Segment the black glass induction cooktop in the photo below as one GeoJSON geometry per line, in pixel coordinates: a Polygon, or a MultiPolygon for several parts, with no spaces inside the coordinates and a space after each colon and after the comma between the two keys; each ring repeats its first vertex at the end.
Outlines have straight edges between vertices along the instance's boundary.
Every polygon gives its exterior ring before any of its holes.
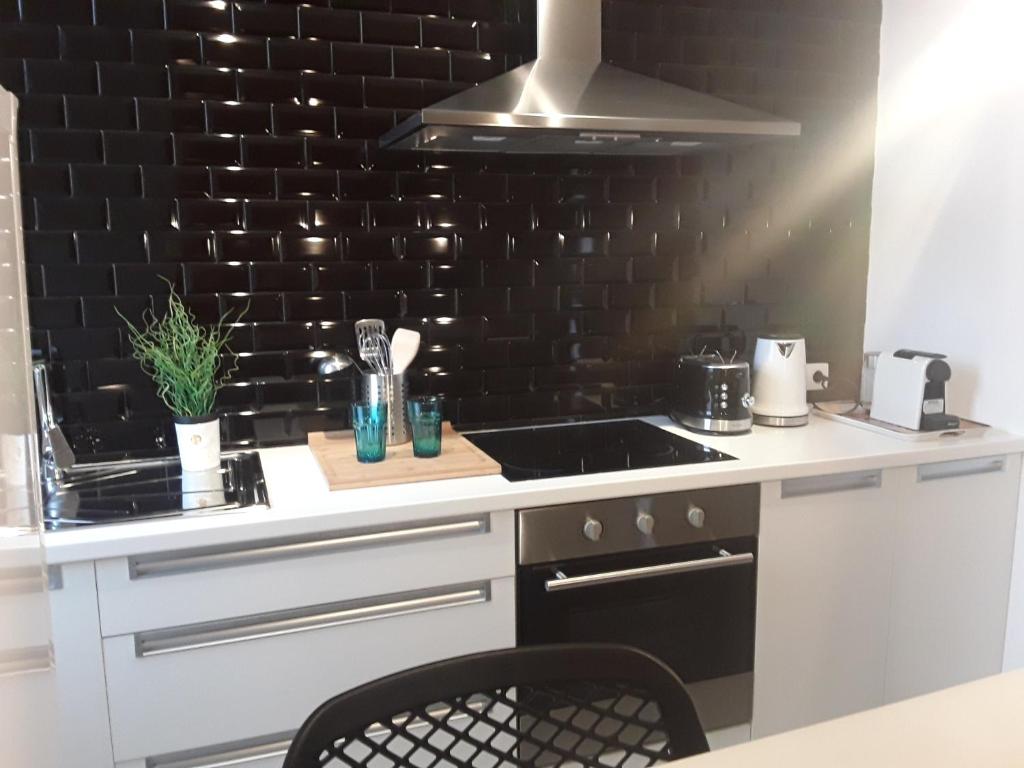
{"type": "Polygon", "coordinates": [[[517,481],[676,465],[685,465],[734,460],[733,457],[639,420],[620,420],[539,427],[520,428],[464,434],[465,437],[502,465],[502,476],[511,481],[517,481]]]}

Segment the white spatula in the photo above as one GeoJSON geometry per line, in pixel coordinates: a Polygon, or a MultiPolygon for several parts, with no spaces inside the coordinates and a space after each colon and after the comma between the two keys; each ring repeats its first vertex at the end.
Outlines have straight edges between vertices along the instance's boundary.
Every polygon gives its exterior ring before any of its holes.
{"type": "Polygon", "coordinates": [[[391,341],[391,350],[392,364],[396,375],[405,371],[417,355],[420,344],[420,333],[411,330],[400,328],[395,331],[391,341]]]}

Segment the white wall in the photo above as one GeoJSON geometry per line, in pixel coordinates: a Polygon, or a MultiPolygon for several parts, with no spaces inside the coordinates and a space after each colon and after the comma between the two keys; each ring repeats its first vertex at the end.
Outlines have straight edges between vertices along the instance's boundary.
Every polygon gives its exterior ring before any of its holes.
{"type": "MultiPolygon", "coordinates": [[[[955,374],[949,386],[949,411],[1024,434],[1024,57],[1020,31],[1024,24],[1024,3],[1019,0],[883,0],[878,117],[865,335],[865,349],[916,348],[948,354],[955,374]]],[[[1024,666],[1024,514],[1019,520],[1006,656],[1006,666],[1024,666]]]]}

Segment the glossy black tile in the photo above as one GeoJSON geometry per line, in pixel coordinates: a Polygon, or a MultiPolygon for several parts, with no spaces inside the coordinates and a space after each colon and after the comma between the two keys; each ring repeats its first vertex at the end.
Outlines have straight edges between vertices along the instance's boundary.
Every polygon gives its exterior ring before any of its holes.
{"type": "Polygon", "coordinates": [[[205,106],[206,128],[210,133],[227,134],[270,134],[272,130],[271,111],[269,105],[231,102],[227,103],[207,102],[205,106]]]}
{"type": "Polygon", "coordinates": [[[170,68],[170,93],[174,99],[200,99],[233,100],[242,93],[242,80],[251,73],[244,73],[238,77],[240,82],[236,84],[236,76],[233,70],[210,67],[197,67],[181,65],[175,65],[170,68]]]}
{"type": "MultiPolygon", "coordinates": [[[[92,62],[119,61],[131,61],[131,39],[129,30],[99,27],[83,27],[65,26],[60,29],[60,55],[62,59],[92,62]]],[[[26,57],[38,56],[38,54],[26,53],[26,57]]],[[[52,28],[44,28],[52,33],[52,28]]]]}
{"type": "Polygon", "coordinates": [[[190,294],[204,294],[226,292],[245,292],[249,290],[250,286],[249,266],[232,264],[202,264],[190,263],[184,265],[185,291],[190,294]]]}
{"type": "Polygon", "coordinates": [[[258,323],[253,326],[254,340],[254,348],[256,352],[310,349],[315,348],[315,329],[313,323],[294,323],[258,323]]]}
{"type": "Polygon", "coordinates": [[[102,96],[125,97],[149,97],[160,98],[169,96],[169,83],[167,70],[163,67],[144,67],[134,64],[112,63],[100,63],[98,67],[99,79],[99,91],[102,96]]]}
{"type": "Polygon", "coordinates": [[[411,290],[427,288],[428,283],[428,268],[426,264],[401,261],[377,261],[372,266],[372,280],[375,289],[400,289],[411,290]]]}
{"type": "Polygon", "coordinates": [[[181,134],[174,136],[174,155],[175,163],[179,165],[205,165],[234,166],[240,164],[242,155],[239,138],[234,136],[214,136],[181,134]]]}
{"type": "Polygon", "coordinates": [[[164,199],[110,198],[107,205],[108,209],[110,229],[124,231],[143,231],[151,229],[163,229],[172,228],[176,221],[176,210],[173,201],[164,199]]]}
{"type": "Polygon", "coordinates": [[[170,164],[175,157],[170,134],[151,132],[103,131],[104,160],[109,164],[140,164],[149,165],[170,164]]]}
{"type": "Polygon", "coordinates": [[[165,0],[166,23],[169,29],[193,30],[205,32],[215,32],[228,33],[232,32],[231,11],[230,4],[221,0],[165,0]]]}
{"type": "Polygon", "coordinates": [[[49,25],[37,24],[5,24],[0,29],[0,57],[12,59],[27,58],[56,58],[60,55],[61,47],[58,33],[59,29],[49,25]]]}
{"type": "Polygon", "coordinates": [[[71,187],[77,197],[127,197],[141,194],[141,176],[138,166],[110,166],[94,164],[71,166],[71,187]]]}
{"type": "Polygon", "coordinates": [[[146,247],[150,256],[150,261],[158,262],[213,261],[212,239],[207,232],[167,232],[155,231],[146,233],[146,247]]]}
{"type": "Polygon", "coordinates": [[[358,45],[346,43],[333,43],[332,48],[335,74],[344,75],[367,75],[388,76],[392,74],[392,49],[385,45],[358,45]]]}
{"type": "Polygon", "coordinates": [[[277,264],[264,263],[252,265],[252,290],[257,291],[312,291],[312,270],[309,264],[293,264],[289,263],[277,264]]]}
{"type": "Polygon", "coordinates": [[[455,258],[455,251],[451,235],[429,232],[405,235],[401,243],[402,252],[406,260],[449,260],[455,258]]]}
{"type": "Polygon", "coordinates": [[[278,245],[278,236],[271,232],[220,232],[215,235],[217,261],[226,262],[244,262],[277,261],[280,256],[278,245]]]}
{"type": "Polygon", "coordinates": [[[396,236],[381,232],[370,232],[368,233],[351,233],[344,236],[343,241],[343,249],[346,260],[357,261],[371,261],[390,260],[394,258],[396,253],[396,236]]]}
{"type": "Polygon", "coordinates": [[[107,229],[107,215],[105,201],[88,199],[42,198],[35,199],[35,216],[36,226],[42,230],[74,230],[107,229]]]}
{"type": "Polygon", "coordinates": [[[308,167],[313,168],[336,169],[357,169],[363,165],[364,157],[364,144],[360,141],[355,141],[309,138],[306,143],[308,167]]]}
{"type": "Polygon", "coordinates": [[[243,205],[241,201],[186,199],[178,201],[178,224],[183,229],[237,229],[241,227],[243,222],[243,205]]]}
{"type": "Polygon", "coordinates": [[[163,0],[94,0],[95,21],[98,26],[112,28],[153,29],[161,29],[164,25],[163,0]]]}
{"type": "Polygon", "coordinates": [[[37,232],[29,231],[24,233],[25,258],[29,264],[51,264],[55,265],[75,263],[76,260],[73,235],[67,232],[37,232]]]}
{"type": "MultiPolygon", "coordinates": [[[[162,32],[132,29],[132,56],[135,63],[150,65],[191,65],[200,63],[202,59],[200,36],[196,33],[168,31],[162,32]]],[[[187,70],[179,69],[177,75],[172,74],[172,92],[176,95],[183,91],[187,94],[217,93],[214,83],[219,82],[211,75],[205,83],[202,77],[207,72],[200,72],[194,79],[188,76],[187,70]]]]}
{"type": "Polygon", "coordinates": [[[341,319],[343,315],[343,298],[340,293],[318,294],[311,294],[303,293],[299,294],[287,293],[284,297],[284,303],[285,319],[291,321],[313,321],[329,319],[341,319]]]}
{"type": "Polygon", "coordinates": [[[235,2],[233,11],[235,32],[241,34],[296,37],[298,29],[298,16],[296,7],[290,4],[272,5],[267,5],[261,2],[235,2]]]}
{"type": "Polygon", "coordinates": [[[332,232],[341,229],[364,229],[366,222],[366,206],[360,203],[350,202],[325,202],[316,200],[310,203],[310,229],[315,230],[321,230],[332,232]]]}
{"type": "Polygon", "coordinates": [[[444,80],[451,79],[452,69],[448,51],[425,48],[417,48],[397,47],[394,51],[394,73],[396,77],[444,80]]]}
{"type": "Polygon", "coordinates": [[[144,195],[149,198],[159,198],[208,197],[210,193],[210,184],[208,172],[205,167],[171,166],[143,166],[141,169],[144,195]]]}
{"type": "Polygon", "coordinates": [[[229,168],[214,168],[210,169],[211,191],[213,198],[241,198],[250,199],[273,198],[276,194],[275,176],[272,169],[246,169],[235,167],[229,168]]]}
{"type": "Polygon", "coordinates": [[[183,290],[183,275],[181,266],[174,264],[151,264],[147,265],[119,264],[114,267],[118,295],[166,295],[169,291],[169,283],[175,287],[179,292],[183,290]]]}
{"type": "Polygon", "coordinates": [[[297,135],[302,136],[335,136],[334,110],[327,106],[315,106],[280,104],[275,104],[273,110],[273,121],[274,133],[279,136],[297,135]]]}
{"type": "Polygon", "coordinates": [[[504,57],[485,52],[453,51],[451,55],[451,79],[462,83],[478,83],[488,80],[501,74],[505,71],[504,57]]]}
{"type": "Polygon", "coordinates": [[[60,197],[69,196],[71,189],[67,165],[31,165],[22,170],[20,176],[22,194],[33,196],[60,197]]]}
{"type": "Polygon", "coordinates": [[[361,291],[368,290],[372,287],[370,269],[370,264],[346,263],[337,263],[333,264],[320,264],[314,265],[314,273],[315,291],[361,291]]]}
{"type": "Polygon", "coordinates": [[[422,42],[423,46],[448,49],[474,50],[477,45],[477,34],[474,22],[444,18],[426,17],[421,20],[422,42]]]}
{"type": "Polygon", "coordinates": [[[99,98],[92,96],[64,96],[66,121],[68,127],[74,129],[113,129],[134,130],[136,126],[136,115],[134,102],[129,98],[99,98]]]}
{"type": "Polygon", "coordinates": [[[42,329],[74,328],[82,325],[81,304],[81,299],[77,297],[73,298],[42,298],[30,297],[29,302],[29,317],[32,327],[42,329]]]}
{"type": "Polygon", "coordinates": [[[268,68],[267,40],[262,37],[251,37],[227,34],[208,35],[201,35],[201,45],[203,64],[210,66],[244,68],[268,68]]]}
{"type": "Polygon", "coordinates": [[[395,114],[392,110],[364,108],[360,109],[338,107],[334,110],[338,135],[346,139],[360,139],[375,140],[394,125],[395,114]]]}
{"type": "Polygon", "coordinates": [[[76,94],[81,95],[98,93],[96,67],[93,63],[82,64],[77,62],[36,59],[28,59],[24,67],[26,91],[32,94],[76,94]]]}
{"type": "Polygon", "coordinates": [[[292,262],[333,262],[339,259],[338,243],[335,237],[283,234],[281,238],[281,257],[283,261],[292,262]]]}
{"type": "Polygon", "coordinates": [[[295,230],[305,230],[308,226],[308,206],[303,202],[291,201],[285,202],[254,201],[246,203],[246,229],[295,230]]]}
{"type": "Polygon", "coordinates": [[[370,317],[386,319],[398,317],[401,312],[401,294],[396,291],[378,291],[345,292],[345,300],[346,310],[345,318],[352,321],[370,317]]]}
{"type": "Polygon", "coordinates": [[[346,41],[359,42],[361,37],[359,13],[353,11],[321,8],[305,5],[298,8],[299,36],[307,39],[316,40],[346,41]]]}
{"type": "Polygon", "coordinates": [[[46,297],[58,297],[112,295],[114,291],[113,269],[107,265],[55,265],[43,267],[46,297]]]}
{"type": "MultiPolygon", "coordinates": [[[[291,167],[302,168],[305,164],[305,146],[302,138],[294,137],[271,137],[245,136],[242,140],[242,164],[248,167],[284,168],[291,167]]],[[[222,163],[228,165],[238,163],[222,163]]]]}
{"type": "Polygon", "coordinates": [[[147,261],[147,252],[144,236],[140,233],[96,231],[94,232],[77,232],[74,237],[78,262],[84,264],[125,263],[139,263],[147,261]]]}
{"type": "Polygon", "coordinates": [[[23,129],[34,128],[61,128],[65,126],[64,103],[60,96],[48,95],[39,96],[31,95],[21,95],[19,99],[19,111],[18,118],[23,129]]]}
{"type": "Polygon", "coordinates": [[[331,44],[327,42],[318,40],[295,40],[272,38],[269,42],[269,52],[270,68],[278,71],[287,70],[299,70],[305,72],[332,72],[331,44]]]}
{"type": "Polygon", "coordinates": [[[362,38],[364,42],[392,45],[405,45],[414,46],[420,44],[419,17],[397,14],[392,14],[365,12],[362,15],[362,38]]]}

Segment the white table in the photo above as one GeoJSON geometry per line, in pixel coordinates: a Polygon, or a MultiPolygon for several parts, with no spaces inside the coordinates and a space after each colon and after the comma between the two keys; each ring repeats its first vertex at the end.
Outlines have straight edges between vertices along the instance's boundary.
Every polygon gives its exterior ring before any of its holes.
{"type": "Polygon", "coordinates": [[[972,765],[993,768],[1024,765],[1024,670],[995,676],[930,694],[670,764],[688,768],[823,768],[902,766],[926,766],[930,768],[959,768],[972,765]]]}

